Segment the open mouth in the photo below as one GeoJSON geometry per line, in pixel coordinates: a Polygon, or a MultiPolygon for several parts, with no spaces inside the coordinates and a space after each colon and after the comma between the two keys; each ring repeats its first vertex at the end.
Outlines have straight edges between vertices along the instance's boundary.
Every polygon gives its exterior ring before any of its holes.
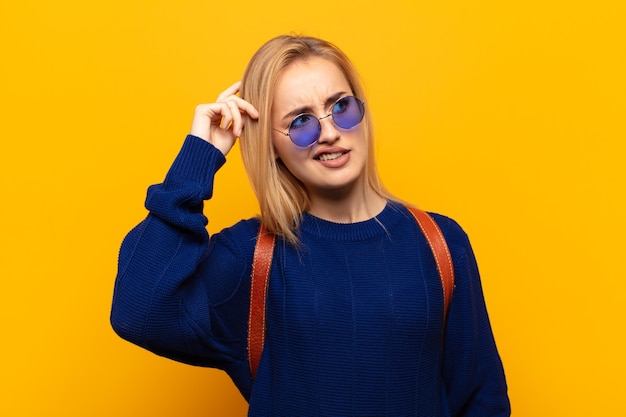
{"type": "Polygon", "coordinates": [[[320,155],[315,159],[322,161],[327,161],[336,159],[340,157],[346,153],[344,152],[336,152],[332,153],[325,153],[320,155]]]}

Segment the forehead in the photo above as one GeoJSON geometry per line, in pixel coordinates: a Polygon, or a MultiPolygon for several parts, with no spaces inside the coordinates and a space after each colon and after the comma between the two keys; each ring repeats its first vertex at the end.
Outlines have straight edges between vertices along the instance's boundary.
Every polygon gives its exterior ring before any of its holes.
{"type": "Polygon", "coordinates": [[[285,68],[277,80],[274,92],[274,103],[276,107],[283,107],[318,104],[338,92],[350,93],[349,82],[340,68],[329,60],[319,57],[311,57],[295,61],[285,68]]]}

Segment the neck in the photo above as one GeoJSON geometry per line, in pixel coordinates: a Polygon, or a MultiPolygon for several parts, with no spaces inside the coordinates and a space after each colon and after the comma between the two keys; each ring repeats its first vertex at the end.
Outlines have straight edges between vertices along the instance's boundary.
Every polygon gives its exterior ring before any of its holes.
{"type": "Polygon", "coordinates": [[[384,208],[387,202],[385,198],[376,193],[371,189],[367,189],[362,192],[345,193],[345,191],[337,190],[328,190],[323,193],[309,193],[310,202],[309,213],[316,217],[336,223],[354,223],[364,221],[371,219],[380,213],[384,208]]]}

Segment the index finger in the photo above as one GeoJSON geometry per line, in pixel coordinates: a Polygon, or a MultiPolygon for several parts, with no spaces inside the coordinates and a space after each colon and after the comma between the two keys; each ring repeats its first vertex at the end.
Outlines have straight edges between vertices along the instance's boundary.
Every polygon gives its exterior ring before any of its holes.
{"type": "Polygon", "coordinates": [[[222,101],[229,96],[237,94],[239,92],[241,84],[241,81],[237,81],[225,90],[218,96],[217,101],[222,101]]]}
{"type": "Polygon", "coordinates": [[[258,111],[252,104],[245,100],[237,96],[231,96],[231,100],[235,102],[240,111],[247,113],[249,116],[255,119],[259,117],[259,115],[258,111]]]}

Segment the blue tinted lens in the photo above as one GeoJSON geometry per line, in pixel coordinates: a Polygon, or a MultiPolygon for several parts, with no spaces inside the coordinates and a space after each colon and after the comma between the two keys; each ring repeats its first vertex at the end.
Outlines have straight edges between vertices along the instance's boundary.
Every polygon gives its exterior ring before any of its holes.
{"type": "Polygon", "coordinates": [[[321,125],[315,116],[308,114],[302,114],[295,118],[290,125],[289,130],[289,136],[293,143],[301,147],[307,147],[316,142],[319,138],[321,130],[321,125]]]}
{"type": "Polygon", "coordinates": [[[353,96],[347,96],[337,101],[332,109],[332,116],[336,125],[344,129],[349,129],[354,127],[360,123],[364,115],[364,104],[360,100],[353,96]]]}

